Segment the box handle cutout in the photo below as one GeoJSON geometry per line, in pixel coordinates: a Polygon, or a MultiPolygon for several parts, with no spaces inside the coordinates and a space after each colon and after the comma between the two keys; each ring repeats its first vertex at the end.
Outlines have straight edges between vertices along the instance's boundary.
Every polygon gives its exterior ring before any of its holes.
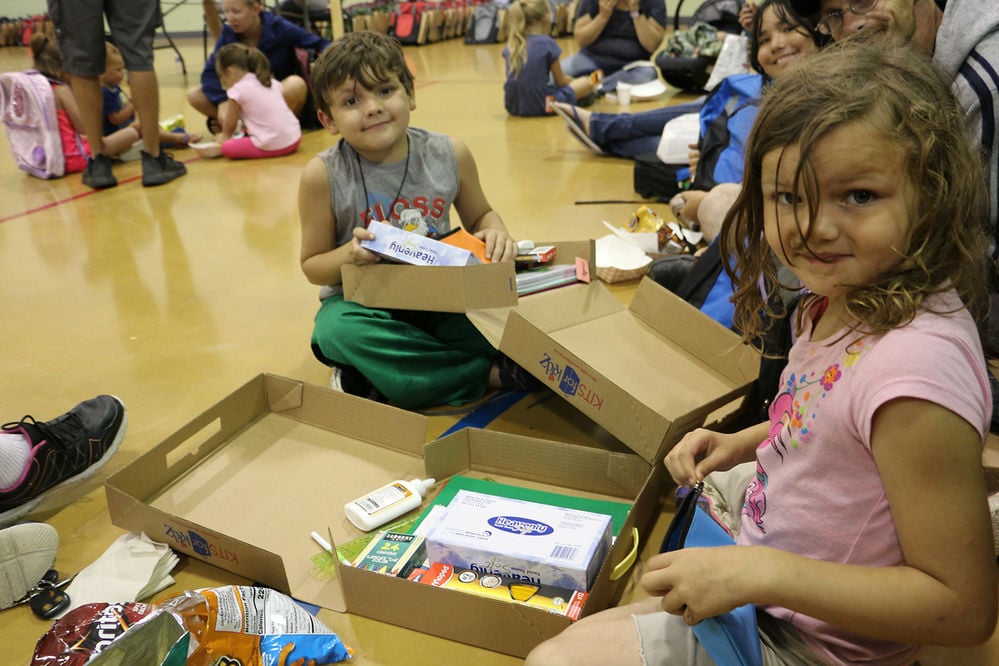
{"type": "Polygon", "coordinates": [[[180,461],[192,455],[201,457],[198,453],[203,445],[222,431],[221,418],[215,418],[167,452],[165,458],[167,469],[171,469],[180,461]]]}
{"type": "Polygon", "coordinates": [[[615,565],[610,575],[610,581],[617,581],[627,573],[636,561],[639,549],[640,535],[637,527],[632,527],[632,548],[622,560],[622,561],[615,565]]]}

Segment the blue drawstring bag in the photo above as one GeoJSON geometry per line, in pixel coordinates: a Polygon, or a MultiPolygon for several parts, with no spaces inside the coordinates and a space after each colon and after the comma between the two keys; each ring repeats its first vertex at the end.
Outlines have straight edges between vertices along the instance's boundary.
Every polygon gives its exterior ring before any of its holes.
{"type": "MultiPolygon", "coordinates": [[[[762,658],[755,606],[747,604],[726,613],[703,620],[691,628],[697,639],[716,663],[728,666],[762,666],[762,658]]],[[[734,545],[734,539],[698,502],[703,486],[703,481],[694,485],[680,503],[664,537],[660,551],[668,552],[687,547],[704,547],[734,545]]]]}

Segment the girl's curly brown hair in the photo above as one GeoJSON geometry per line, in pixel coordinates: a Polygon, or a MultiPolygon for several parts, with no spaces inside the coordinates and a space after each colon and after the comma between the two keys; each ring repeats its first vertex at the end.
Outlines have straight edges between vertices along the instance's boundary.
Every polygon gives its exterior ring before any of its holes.
{"type": "MultiPolygon", "coordinates": [[[[889,141],[906,151],[906,171],[897,176],[909,179],[916,197],[910,228],[910,245],[898,249],[904,259],[892,270],[869,284],[852,285],[846,308],[855,330],[877,334],[906,324],[916,316],[927,295],[954,287],[982,330],[987,313],[986,280],[988,209],[982,156],[971,140],[964,114],[951,92],[948,80],[928,57],[906,44],[890,41],[848,43],[831,45],[795,67],[766,91],[747,146],[743,187],[724,224],[720,240],[722,256],[734,257],[732,265],[724,267],[734,282],[735,325],[749,342],[760,337],[775,314],[765,296],[794,285],[780,285],[777,260],[764,237],[764,205],[769,205],[761,186],[762,162],[766,154],[797,145],[800,158],[790,191],[803,193],[808,215],[795,221],[807,245],[810,232],[809,220],[817,217],[818,188],[810,157],[817,142],[830,130],[854,121],[871,130],[869,136],[857,135],[857,141],[889,141]]],[[[808,308],[810,296],[798,307],[798,329],[808,308]]]]}

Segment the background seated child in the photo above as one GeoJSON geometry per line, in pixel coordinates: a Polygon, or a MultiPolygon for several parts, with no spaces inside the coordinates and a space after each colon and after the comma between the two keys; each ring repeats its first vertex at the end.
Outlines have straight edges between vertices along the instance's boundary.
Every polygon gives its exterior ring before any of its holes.
{"type": "MultiPolygon", "coordinates": [[[[103,133],[105,138],[117,131],[131,127],[141,132],[141,127],[135,115],[135,107],[121,87],[121,83],[125,80],[125,64],[120,52],[112,43],[106,43],[106,70],[99,78],[102,90],[103,104],[103,133]]],[[[177,132],[169,132],[161,128],[159,135],[162,147],[182,148],[201,139],[200,135],[177,132]]]]}
{"type": "Polygon", "coordinates": [[[410,113],[416,107],[413,78],[398,42],[384,34],[366,31],[348,34],[332,44],[314,63],[312,77],[320,121],[329,133],[343,138],[306,165],[299,188],[299,210],[302,228],[301,269],[311,283],[322,287],[312,338],[312,349],[319,360],[333,367],[332,387],[369,397],[382,396],[396,406],[412,409],[448,404],[459,405],[480,399],[490,388],[527,388],[515,380],[532,378],[499,354],[463,314],[367,308],[343,299],[342,266],[372,264],[380,258],[359,244],[375,235],[367,227],[372,220],[411,224],[418,215],[431,237],[449,232],[452,203],[466,229],[483,241],[490,261],[513,261],[517,246],[483,193],[474,159],[465,144],[446,135],[409,127],[410,113]]]}
{"type": "Polygon", "coordinates": [[[301,138],[301,130],[298,119],[288,106],[282,94],[282,83],[272,77],[267,59],[259,50],[241,43],[233,43],[222,47],[216,54],[216,67],[230,103],[220,107],[221,134],[218,138],[224,155],[230,159],[275,157],[292,153],[298,148],[301,138]],[[243,122],[245,136],[233,138],[239,119],[243,122]]]}
{"type": "MultiPolygon", "coordinates": [[[[34,68],[47,77],[51,85],[55,101],[59,133],[65,159],[65,174],[83,172],[91,152],[89,144],[86,138],[81,114],[75,98],[70,87],[65,81],[66,74],[63,69],[61,53],[54,38],[42,33],[37,33],[32,36],[30,43],[34,68]]],[[[106,153],[110,156],[119,154],[141,138],[137,129],[129,127],[115,131],[104,138],[106,153]]]]}
{"type": "Polygon", "coordinates": [[[550,35],[551,25],[551,13],[548,0],[518,0],[510,4],[507,12],[508,40],[502,54],[506,60],[505,107],[509,114],[516,116],[539,116],[551,114],[552,110],[547,108],[546,97],[552,97],[554,101],[584,105],[594,100],[591,76],[572,78],[564,74],[559,60],[562,50],[550,35]]]}

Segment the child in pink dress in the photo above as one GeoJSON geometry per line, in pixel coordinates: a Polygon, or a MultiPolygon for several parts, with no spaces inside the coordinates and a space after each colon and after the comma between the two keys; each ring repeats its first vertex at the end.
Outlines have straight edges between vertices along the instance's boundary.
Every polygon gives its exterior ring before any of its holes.
{"type": "Polygon", "coordinates": [[[233,43],[220,49],[216,58],[216,69],[237,114],[223,113],[220,119],[222,133],[218,138],[223,155],[231,159],[261,158],[288,155],[297,149],[301,139],[301,129],[298,119],[287,105],[282,94],[281,83],[272,77],[267,58],[257,49],[241,43],[233,43]],[[242,120],[246,132],[244,136],[234,137],[238,120],[242,120]]]}

